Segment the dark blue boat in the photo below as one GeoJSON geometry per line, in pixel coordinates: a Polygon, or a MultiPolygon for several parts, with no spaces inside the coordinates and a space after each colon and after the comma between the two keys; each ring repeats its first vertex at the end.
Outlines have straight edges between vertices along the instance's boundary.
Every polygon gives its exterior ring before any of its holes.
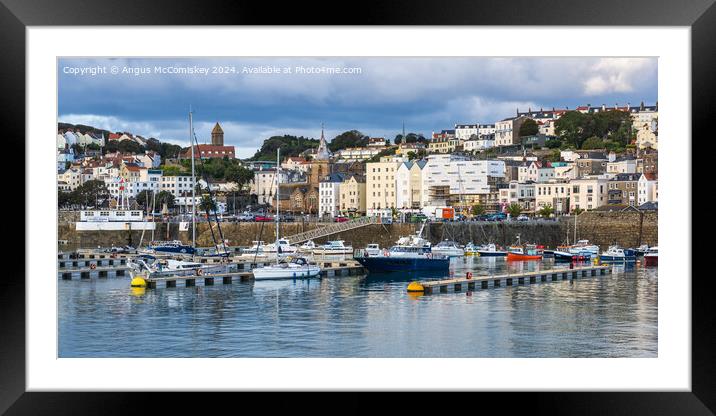
{"type": "Polygon", "coordinates": [[[450,262],[449,257],[441,255],[433,254],[430,247],[398,246],[394,246],[378,255],[370,255],[364,252],[357,255],[355,259],[369,271],[373,273],[394,272],[429,271],[448,271],[450,262]]]}
{"type": "Polygon", "coordinates": [[[171,241],[157,242],[148,247],[156,252],[166,253],[189,254],[195,254],[196,251],[194,247],[184,244],[178,240],[171,241]]]}

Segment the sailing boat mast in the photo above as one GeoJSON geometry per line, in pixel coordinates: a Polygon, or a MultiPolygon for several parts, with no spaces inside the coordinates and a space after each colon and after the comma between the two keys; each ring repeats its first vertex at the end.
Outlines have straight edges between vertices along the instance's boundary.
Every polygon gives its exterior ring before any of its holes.
{"type": "Polygon", "coordinates": [[[280,250],[279,241],[279,230],[280,226],[279,224],[280,220],[279,211],[279,193],[280,185],[279,187],[280,179],[280,148],[277,148],[277,154],[276,177],[276,208],[275,212],[276,220],[276,239],[275,243],[276,247],[276,261],[278,265],[279,259],[280,250]]]}
{"type": "Polygon", "coordinates": [[[191,108],[190,107],[189,118],[189,134],[191,153],[192,186],[192,247],[195,248],[196,246],[195,242],[196,240],[196,226],[195,222],[196,210],[195,201],[196,203],[195,194],[196,187],[195,176],[195,160],[193,138],[193,121],[191,108]]]}

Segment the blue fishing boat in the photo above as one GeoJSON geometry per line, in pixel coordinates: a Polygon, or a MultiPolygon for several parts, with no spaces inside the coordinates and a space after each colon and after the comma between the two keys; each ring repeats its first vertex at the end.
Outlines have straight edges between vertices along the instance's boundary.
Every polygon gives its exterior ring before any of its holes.
{"type": "Polygon", "coordinates": [[[617,246],[610,246],[608,250],[599,256],[599,260],[603,262],[622,262],[627,263],[636,261],[636,250],[632,249],[622,249],[617,246]]]}
{"type": "Polygon", "coordinates": [[[396,272],[429,271],[439,271],[448,272],[449,268],[450,260],[449,256],[433,253],[430,242],[420,237],[425,224],[414,236],[406,237],[401,237],[395,245],[376,254],[372,254],[365,250],[357,250],[353,257],[371,273],[396,272]]]}
{"type": "Polygon", "coordinates": [[[151,251],[159,253],[166,253],[189,254],[195,254],[196,250],[191,245],[187,245],[178,240],[174,240],[172,241],[160,241],[154,242],[148,247],[151,251]]]}
{"type": "Polygon", "coordinates": [[[433,254],[429,247],[416,247],[394,246],[377,256],[364,255],[355,257],[357,261],[371,273],[392,272],[425,271],[443,271],[447,272],[449,269],[449,256],[433,254]]]}
{"type": "Polygon", "coordinates": [[[568,252],[554,250],[553,252],[554,262],[566,262],[583,261],[587,261],[591,259],[591,254],[587,252],[584,252],[580,254],[576,254],[568,252]]]}

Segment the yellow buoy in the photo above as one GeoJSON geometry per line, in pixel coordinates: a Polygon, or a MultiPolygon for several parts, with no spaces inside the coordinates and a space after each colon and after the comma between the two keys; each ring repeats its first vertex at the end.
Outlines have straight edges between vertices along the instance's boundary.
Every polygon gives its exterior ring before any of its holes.
{"type": "Polygon", "coordinates": [[[424,292],[424,287],[418,282],[412,282],[408,285],[407,290],[409,292],[424,292]]]}
{"type": "Polygon", "coordinates": [[[131,294],[134,296],[140,296],[144,295],[146,290],[145,287],[132,287],[131,290],[131,294]]]}
{"type": "Polygon", "coordinates": [[[136,277],[132,279],[131,283],[131,287],[146,287],[146,281],[141,277],[136,277]]]}

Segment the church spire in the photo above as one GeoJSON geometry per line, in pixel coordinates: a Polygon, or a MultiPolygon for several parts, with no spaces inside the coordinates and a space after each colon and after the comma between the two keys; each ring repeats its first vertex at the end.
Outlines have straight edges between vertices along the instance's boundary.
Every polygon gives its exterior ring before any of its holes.
{"type": "Polygon", "coordinates": [[[327,145],[324,134],[324,125],[322,122],[321,127],[321,135],[318,148],[316,154],[316,160],[327,160],[331,157],[331,153],[328,148],[327,145]]]}

